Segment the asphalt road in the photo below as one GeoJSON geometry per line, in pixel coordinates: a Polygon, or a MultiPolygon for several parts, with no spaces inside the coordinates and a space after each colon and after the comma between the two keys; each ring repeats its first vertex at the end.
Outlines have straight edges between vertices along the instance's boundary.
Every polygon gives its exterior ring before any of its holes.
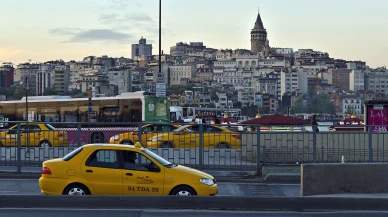
{"type": "MultiPolygon", "coordinates": [[[[296,197],[300,196],[300,185],[269,185],[265,184],[243,183],[218,183],[219,189],[219,196],[266,196],[270,197],[283,196],[296,197]]],[[[38,180],[30,179],[0,179],[0,195],[41,195],[40,189],[38,184],[38,180]]]]}
{"type": "Polygon", "coordinates": [[[105,217],[109,216],[120,217],[178,217],[184,216],[187,217],[333,217],[331,216],[340,217],[380,217],[387,216],[388,212],[342,212],[320,213],[307,213],[285,212],[248,212],[226,211],[203,211],[181,210],[92,210],[50,209],[0,209],[0,217],[50,217],[54,216],[59,217],[66,217],[70,216],[75,217],[105,217]]]}

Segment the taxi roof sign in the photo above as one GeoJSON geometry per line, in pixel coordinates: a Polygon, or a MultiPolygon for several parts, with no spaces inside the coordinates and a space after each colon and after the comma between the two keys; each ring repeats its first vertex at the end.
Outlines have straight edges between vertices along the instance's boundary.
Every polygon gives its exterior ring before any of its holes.
{"type": "Polygon", "coordinates": [[[136,142],[134,146],[136,147],[134,148],[142,148],[142,146],[140,142],[136,142]]]}

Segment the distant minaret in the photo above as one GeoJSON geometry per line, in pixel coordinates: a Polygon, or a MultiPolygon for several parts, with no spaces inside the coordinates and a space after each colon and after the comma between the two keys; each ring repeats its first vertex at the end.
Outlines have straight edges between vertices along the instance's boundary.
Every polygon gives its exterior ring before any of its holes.
{"type": "Polygon", "coordinates": [[[262,20],[261,21],[260,11],[259,11],[254,27],[251,32],[251,50],[252,54],[260,54],[266,46],[267,38],[267,32],[265,28],[264,27],[262,20]]]}

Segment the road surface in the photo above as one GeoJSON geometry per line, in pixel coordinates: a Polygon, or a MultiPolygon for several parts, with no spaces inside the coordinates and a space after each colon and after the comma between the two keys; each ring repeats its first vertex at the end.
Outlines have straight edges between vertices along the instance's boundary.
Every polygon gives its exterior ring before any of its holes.
{"type": "Polygon", "coordinates": [[[333,217],[331,216],[340,217],[380,217],[387,216],[388,212],[342,212],[320,213],[314,213],[280,212],[250,212],[228,211],[208,211],[200,210],[202,211],[184,210],[83,210],[61,209],[0,209],[0,216],[9,217],[66,217],[70,216],[75,217],[105,217],[109,216],[120,217],[179,217],[183,216],[186,217],[333,217]]]}
{"type": "MultiPolygon", "coordinates": [[[[266,196],[270,197],[283,196],[296,197],[300,196],[300,185],[269,185],[265,184],[243,183],[218,183],[219,189],[219,196],[266,196]]],[[[41,195],[40,189],[38,184],[38,180],[32,179],[0,179],[0,195],[41,195]]]]}

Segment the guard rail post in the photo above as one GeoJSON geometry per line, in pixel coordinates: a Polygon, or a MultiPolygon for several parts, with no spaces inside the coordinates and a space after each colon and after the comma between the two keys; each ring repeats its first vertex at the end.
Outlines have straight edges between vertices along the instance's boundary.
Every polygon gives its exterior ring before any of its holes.
{"type": "Polygon", "coordinates": [[[17,172],[20,173],[21,173],[21,124],[19,123],[17,123],[17,172]]]}

